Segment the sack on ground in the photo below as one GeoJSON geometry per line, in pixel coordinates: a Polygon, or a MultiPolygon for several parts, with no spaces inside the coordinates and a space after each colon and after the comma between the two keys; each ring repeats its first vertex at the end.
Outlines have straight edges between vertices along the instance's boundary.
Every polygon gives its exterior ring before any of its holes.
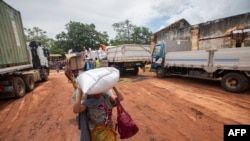
{"type": "Polygon", "coordinates": [[[120,71],[113,67],[101,67],[103,68],[98,68],[89,70],[82,73],[77,77],[77,82],[82,90],[84,94],[97,94],[105,92],[112,88],[118,81],[120,76],[119,72],[120,71]]]}

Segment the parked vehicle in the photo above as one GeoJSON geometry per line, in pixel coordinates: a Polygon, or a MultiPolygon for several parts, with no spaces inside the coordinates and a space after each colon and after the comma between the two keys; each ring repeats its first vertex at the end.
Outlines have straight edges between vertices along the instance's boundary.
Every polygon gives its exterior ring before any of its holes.
{"type": "Polygon", "coordinates": [[[35,83],[39,81],[47,81],[49,74],[49,62],[48,64],[49,51],[41,46],[41,44],[37,41],[33,41],[29,43],[26,43],[25,37],[22,24],[21,16],[20,12],[16,10],[2,0],[0,2],[0,17],[1,21],[0,28],[1,29],[0,36],[0,41],[1,45],[0,50],[0,97],[15,97],[19,98],[25,95],[27,91],[31,91],[35,88],[35,83]]]}
{"type": "Polygon", "coordinates": [[[232,48],[212,49],[208,50],[186,51],[171,52],[167,52],[164,43],[160,43],[155,46],[152,54],[152,58],[151,71],[155,71],[157,76],[160,78],[167,76],[175,75],[205,79],[216,80],[220,80],[222,87],[227,91],[232,92],[236,92],[234,93],[245,91],[249,87],[250,69],[250,47],[232,48]]]}
{"type": "Polygon", "coordinates": [[[139,71],[139,67],[143,69],[144,69],[146,64],[151,61],[150,60],[151,53],[150,50],[150,45],[130,44],[123,44],[125,45],[120,45],[106,48],[107,62],[109,67],[113,67],[117,68],[120,72],[120,74],[127,73],[131,74],[132,75],[137,75],[139,71]]]}

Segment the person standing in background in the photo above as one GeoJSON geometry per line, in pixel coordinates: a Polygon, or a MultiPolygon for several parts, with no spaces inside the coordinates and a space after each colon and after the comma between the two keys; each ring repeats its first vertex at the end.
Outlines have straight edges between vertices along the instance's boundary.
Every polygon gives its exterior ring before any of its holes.
{"type": "Polygon", "coordinates": [[[59,61],[57,60],[56,59],[55,66],[57,73],[59,73],[60,67],[59,61]]]}
{"type": "Polygon", "coordinates": [[[91,60],[90,58],[91,69],[94,69],[95,67],[95,63],[92,58],[91,60]]]}
{"type": "Polygon", "coordinates": [[[100,61],[96,56],[95,61],[95,68],[100,68],[100,61]]]}
{"type": "Polygon", "coordinates": [[[91,69],[91,63],[89,59],[88,59],[86,63],[85,64],[85,71],[87,71],[91,69]]]}

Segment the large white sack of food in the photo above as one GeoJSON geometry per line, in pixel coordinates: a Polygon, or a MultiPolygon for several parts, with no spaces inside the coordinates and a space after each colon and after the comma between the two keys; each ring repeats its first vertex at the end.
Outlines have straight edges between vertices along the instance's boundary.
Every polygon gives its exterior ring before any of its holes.
{"type": "Polygon", "coordinates": [[[103,68],[98,68],[89,70],[82,73],[77,77],[77,82],[84,94],[98,94],[103,93],[114,87],[117,82],[118,82],[120,75],[119,70],[113,67],[101,67],[103,68]]]}

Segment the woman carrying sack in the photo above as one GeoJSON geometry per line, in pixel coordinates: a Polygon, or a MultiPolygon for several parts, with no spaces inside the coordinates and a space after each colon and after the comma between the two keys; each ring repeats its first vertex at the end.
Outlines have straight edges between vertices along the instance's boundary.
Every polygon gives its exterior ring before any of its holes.
{"type": "Polygon", "coordinates": [[[116,141],[117,139],[116,140],[115,126],[112,120],[112,112],[113,108],[116,104],[116,99],[117,97],[119,101],[123,101],[123,97],[116,87],[114,87],[115,95],[111,90],[111,94],[103,93],[91,95],[88,95],[88,97],[81,105],[81,101],[83,94],[82,90],[78,87],[78,93],[76,97],[76,100],[73,106],[73,112],[78,113],[79,113],[83,112],[87,110],[90,126],[89,125],[90,131],[91,141],[116,141]]]}

